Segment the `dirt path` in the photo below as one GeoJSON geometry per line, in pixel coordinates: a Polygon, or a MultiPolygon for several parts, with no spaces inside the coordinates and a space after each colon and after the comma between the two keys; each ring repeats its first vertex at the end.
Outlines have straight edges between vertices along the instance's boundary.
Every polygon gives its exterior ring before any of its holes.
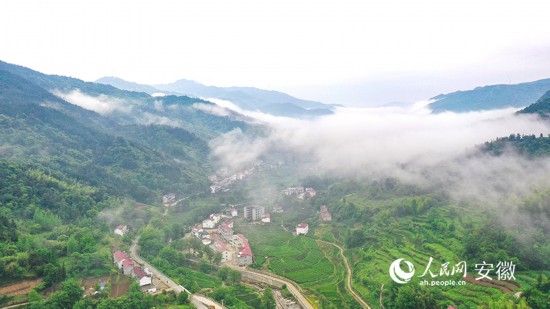
{"type": "Polygon", "coordinates": [[[344,262],[345,266],[347,270],[346,283],[345,285],[346,289],[363,308],[366,308],[371,309],[371,307],[353,290],[352,283],[352,270],[350,266],[346,256],[344,254],[344,250],[340,245],[330,242],[325,241],[323,240],[317,239],[318,242],[334,246],[338,248],[340,252],[340,254],[344,262]]]}

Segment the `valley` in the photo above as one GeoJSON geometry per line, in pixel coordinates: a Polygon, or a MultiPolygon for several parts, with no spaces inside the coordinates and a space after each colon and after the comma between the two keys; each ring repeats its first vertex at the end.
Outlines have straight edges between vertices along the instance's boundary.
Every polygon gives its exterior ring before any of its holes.
{"type": "MultiPolygon", "coordinates": [[[[37,71],[0,62],[0,292],[0,306],[23,304],[31,308],[199,308],[205,304],[228,308],[494,308],[544,308],[550,298],[550,193],[548,132],[525,132],[525,123],[535,123],[537,129],[546,127],[547,93],[524,111],[505,114],[507,134],[476,144],[464,137],[466,151],[457,153],[442,148],[417,147],[414,135],[402,135],[400,130],[388,130],[388,136],[365,131],[353,125],[363,116],[377,124],[376,111],[323,112],[314,118],[261,121],[205,100],[174,93],[159,97],[37,71]],[[125,251],[134,262],[152,271],[150,275],[124,268],[124,260],[112,262],[116,251],[125,251]],[[159,283],[152,292],[139,280],[145,276],[159,283]],[[519,134],[507,124],[521,123],[519,134]],[[346,134],[322,135],[343,128],[346,134]],[[484,269],[491,278],[479,279],[484,269]],[[344,114],[348,122],[335,121],[344,114]],[[404,281],[393,279],[397,273],[404,281]]],[[[446,122],[448,115],[422,115],[412,122],[446,122]]],[[[483,126],[503,119],[480,117],[483,126]]],[[[287,97],[273,92],[273,104],[287,97]]],[[[411,115],[390,114],[407,122],[411,115]]],[[[434,144],[431,133],[420,138],[434,144]]],[[[317,106],[314,102],[296,100],[292,102],[317,106]]],[[[455,131],[443,132],[454,137],[455,131]]]]}

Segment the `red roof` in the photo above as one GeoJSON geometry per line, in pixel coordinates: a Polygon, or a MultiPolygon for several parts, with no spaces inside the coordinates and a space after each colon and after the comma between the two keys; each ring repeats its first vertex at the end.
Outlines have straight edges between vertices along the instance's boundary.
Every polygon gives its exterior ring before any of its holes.
{"type": "Polygon", "coordinates": [[[225,243],[222,241],[218,239],[217,238],[216,243],[218,247],[221,252],[226,251],[227,251],[227,247],[225,243]]]}
{"type": "Polygon", "coordinates": [[[232,235],[234,231],[233,230],[233,229],[226,225],[222,225],[220,228],[221,232],[227,235],[232,235]]]}
{"type": "Polygon", "coordinates": [[[141,267],[135,267],[133,270],[134,274],[139,278],[141,279],[142,278],[146,276],[148,276],[141,267]]]}
{"type": "Polygon", "coordinates": [[[126,259],[124,260],[122,265],[125,267],[129,266],[133,266],[134,265],[132,260],[128,258],[129,259],[126,259]]]}
{"type": "Polygon", "coordinates": [[[239,253],[239,257],[244,256],[252,256],[252,252],[247,239],[241,234],[236,235],[242,240],[243,246],[238,248],[239,253]]]}
{"type": "Polygon", "coordinates": [[[304,223],[302,223],[298,225],[297,224],[296,228],[303,228],[301,229],[306,228],[308,227],[308,224],[304,223]]]}
{"type": "Polygon", "coordinates": [[[114,253],[114,257],[119,261],[123,260],[128,258],[125,252],[121,251],[117,251],[114,253]]]}
{"type": "Polygon", "coordinates": [[[115,228],[121,230],[122,230],[127,226],[125,225],[120,225],[115,228]]]}

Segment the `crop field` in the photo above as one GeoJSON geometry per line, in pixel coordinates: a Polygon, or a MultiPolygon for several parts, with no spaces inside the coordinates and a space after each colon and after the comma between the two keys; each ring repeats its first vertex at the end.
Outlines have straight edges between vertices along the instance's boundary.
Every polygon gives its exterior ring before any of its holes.
{"type": "Polygon", "coordinates": [[[33,280],[27,280],[12,284],[0,287],[0,295],[15,296],[27,294],[41,283],[42,279],[35,279],[33,280]]]}
{"type": "Polygon", "coordinates": [[[323,308],[359,308],[352,298],[345,292],[344,281],[346,271],[340,259],[338,249],[332,246],[318,243],[315,239],[302,236],[294,236],[280,226],[272,225],[262,226],[241,226],[236,228],[248,238],[254,253],[257,257],[257,263],[276,274],[286,277],[296,282],[306,290],[306,296],[323,308]]]}
{"type": "Polygon", "coordinates": [[[234,287],[233,288],[233,295],[238,299],[244,302],[249,306],[252,308],[259,308],[261,304],[260,295],[255,289],[242,285],[238,285],[234,287]]]}
{"type": "MultiPolygon", "coordinates": [[[[423,279],[432,280],[429,274],[422,278],[416,278],[424,273],[431,257],[433,262],[430,268],[436,276],[433,280],[443,280],[466,281],[466,285],[433,288],[439,290],[445,297],[453,300],[448,303],[455,306],[462,305],[469,307],[476,307],[481,304],[489,302],[502,293],[516,293],[522,286],[535,281],[538,273],[515,271],[516,280],[510,281],[497,281],[495,272],[492,272],[493,281],[480,281],[473,279],[479,275],[472,265],[483,261],[466,261],[468,265],[468,278],[463,278],[459,275],[449,276],[439,274],[442,263],[449,262],[451,266],[463,260],[460,253],[464,251],[463,244],[456,238],[468,232],[468,228],[474,221],[463,222],[459,219],[449,215],[455,206],[445,206],[437,210],[438,218],[446,226],[452,226],[456,229],[451,233],[441,233],[430,227],[430,218],[425,214],[377,225],[367,231],[374,234],[363,247],[351,250],[347,252],[349,259],[357,262],[353,264],[354,273],[353,284],[356,289],[362,293],[367,302],[377,307],[379,302],[381,284],[387,286],[393,283],[389,276],[388,271],[391,263],[397,259],[402,258],[413,263],[417,271],[410,284],[418,284],[423,279]]],[[[470,216],[476,220],[480,220],[478,216],[470,216]]],[[[499,261],[490,261],[495,264],[499,261]]]]}

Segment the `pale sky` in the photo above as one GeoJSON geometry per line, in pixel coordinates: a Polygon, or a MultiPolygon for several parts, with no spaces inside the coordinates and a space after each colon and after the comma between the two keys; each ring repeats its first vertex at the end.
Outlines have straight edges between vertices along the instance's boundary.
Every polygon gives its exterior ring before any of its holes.
{"type": "Polygon", "coordinates": [[[0,3],[0,60],[23,65],[46,73],[72,76],[89,81],[108,75],[142,83],[168,83],[183,78],[218,86],[252,86],[283,91],[302,98],[357,106],[426,99],[437,94],[489,84],[525,82],[550,77],[550,2],[529,0],[515,1],[473,0],[447,1],[408,0],[362,1],[302,1],[298,0],[234,1],[145,1],[7,0],[0,3]]]}

